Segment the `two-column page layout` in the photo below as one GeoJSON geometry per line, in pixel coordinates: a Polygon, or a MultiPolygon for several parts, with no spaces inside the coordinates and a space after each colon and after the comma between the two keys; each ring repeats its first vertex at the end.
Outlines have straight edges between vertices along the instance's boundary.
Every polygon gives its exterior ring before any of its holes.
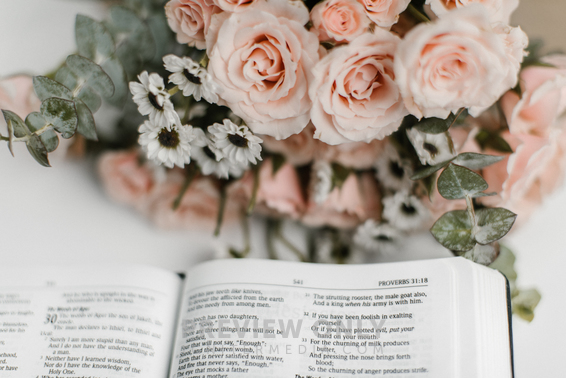
{"type": "Polygon", "coordinates": [[[0,377],[82,378],[125,377],[155,378],[159,377],[216,378],[287,377],[291,378],[394,377],[512,377],[512,370],[505,279],[500,273],[459,258],[424,261],[350,266],[322,265],[260,260],[220,260],[200,264],[188,272],[184,281],[174,273],[146,267],[0,269],[0,377]]]}

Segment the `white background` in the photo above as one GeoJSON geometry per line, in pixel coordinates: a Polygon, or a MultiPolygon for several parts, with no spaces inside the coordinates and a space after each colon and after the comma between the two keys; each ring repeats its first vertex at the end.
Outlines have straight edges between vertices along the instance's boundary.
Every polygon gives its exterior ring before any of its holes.
{"type": "MultiPolygon", "coordinates": [[[[131,210],[113,203],[107,199],[97,181],[91,163],[66,161],[60,156],[51,157],[53,168],[43,168],[33,161],[23,146],[17,146],[15,159],[11,157],[4,143],[0,143],[0,265],[34,265],[100,262],[133,262],[150,264],[176,270],[186,269],[197,261],[211,257],[214,243],[211,236],[197,232],[171,232],[159,231],[131,210]]],[[[521,287],[537,286],[543,296],[534,321],[530,324],[514,318],[516,373],[517,378],[530,377],[561,376],[566,328],[564,317],[566,308],[564,291],[563,270],[566,266],[566,238],[564,215],[566,211],[566,187],[547,199],[540,210],[521,228],[505,240],[516,254],[521,287]]],[[[73,24],[76,13],[84,13],[101,20],[105,12],[97,1],[45,0],[0,0],[0,77],[18,73],[43,74],[55,68],[74,48],[73,24]]],[[[524,0],[513,19],[532,37],[544,37],[551,48],[565,47],[566,28],[563,18],[566,13],[566,2],[559,0],[524,0]]],[[[261,228],[256,222],[254,230],[256,238],[260,238],[261,228]]],[[[227,241],[232,236],[224,234],[227,241]]]]}

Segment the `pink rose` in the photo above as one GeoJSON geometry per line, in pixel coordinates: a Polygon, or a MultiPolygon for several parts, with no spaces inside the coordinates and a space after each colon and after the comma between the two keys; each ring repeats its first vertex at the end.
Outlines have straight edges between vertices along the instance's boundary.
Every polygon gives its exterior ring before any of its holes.
{"type": "Polygon", "coordinates": [[[269,135],[281,140],[299,132],[308,124],[311,103],[308,97],[308,87],[312,79],[312,69],[318,58],[318,41],[315,35],[307,31],[304,26],[308,21],[308,11],[301,1],[289,1],[267,0],[259,2],[245,12],[239,13],[221,13],[214,16],[206,38],[208,55],[210,59],[208,69],[214,80],[223,88],[221,104],[229,106],[234,113],[245,120],[246,124],[256,133],[269,135]]]}
{"type": "Polygon", "coordinates": [[[417,117],[432,117],[447,118],[450,112],[457,112],[461,107],[469,108],[471,116],[476,116],[496,101],[507,90],[515,86],[520,62],[522,58],[526,35],[518,29],[501,31],[494,30],[484,7],[477,5],[453,11],[434,22],[419,24],[408,33],[400,44],[395,61],[395,75],[408,110],[417,117]]]}
{"type": "Polygon", "coordinates": [[[371,22],[365,14],[364,9],[356,0],[325,0],[317,4],[311,11],[310,15],[313,27],[312,31],[316,32],[320,41],[326,41],[333,40],[338,42],[345,41],[351,41],[358,36],[367,31],[371,22]]]}
{"type": "MultiPolygon", "coordinates": [[[[172,207],[173,203],[178,196],[185,177],[177,171],[170,171],[166,181],[157,185],[139,209],[159,227],[165,229],[184,229],[188,230],[203,229],[214,230],[219,209],[220,192],[214,180],[208,177],[197,177],[193,181],[184,195],[179,207],[174,211],[172,207]]],[[[228,200],[225,207],[224,220],[225,224],[237,220],[241,210],[238,203],[228,200]]]]}
{"type": "Polygon", "coordinates": [[[371,20],[379,26],[385,28],[389,28],[398,21],[400,13],[402,13],[408,6],[411,0],[358,0],[365,8],[366,13],[371,20]]]}
{"type": "Polygon", "coordinates": [[[255,0],[214,0],[215,5],[224,11],[231,12],[241,12],[246,10],[257,1],[255,0]]]}
{"type": "Polygon", "coordinates": [[[506,116],[511,134],[529,134],[543,137],[549,134],[551,125],[566,111],[566,55],[556,55],[544,58],[545,62],[553,65],[554,67],[529,66],[520,72],[520,79],[522,94],[521,98],[515,91],[508,91],[501,99],[501,105],[506,116]]]}
{"type": "Polygon", "coordinates": [[[437,16],[442,17],[451,10],[466,7],[475,4],[481,4],[487,9],[491,22],[500,22],[508,24],[510,20],[510,17],[513,12],[519,5],[519,0],[426,0],[426,4],[430,4],[432,10],[437,16]]]}
{"type": "Polygon", "coordinates": [[[177,35],[177,41],[180,43],[186,43],[199,49],[203,49],[206,47],[205,36],[210,25],[212,15],[221,11],[221,9],[214,5],[214,0],[171,0],[165,6],[165,11],[168,23],[170,27],[177,35]]]}
{"type": "MultiPolygon", "coordinates": [[[[28,114],[34,111],[39,111],[41,102],[35,94],[33,87],[33,81],[32,77],[24,75],[19,75],[6,78],[0,80],[0,109],[9,110],[17,114],[24,120],[28,114]]],[[[6,123],[4,117],[0,115],[0,125],[6,128],[6,123]]]]}
{"type": "Polygon", "coordinates": [[[350,174],[340,189],[335,187],[322,204],[316,204],[312,198],[309,199],[307,210],[302,219],[302,222],[307,225],[317,227],[327,225],[338,228],[347,229],[354,228],[368,219],[380,220],[381,210],[381,197],[377,183],[371,173],[367,172],[358,177],[356,174],[350,174]]]}
{"type": "Polygon", "coordinates": [[[295,166],[300,166],[310,163],[313,159],[317,145],[321,143],[313,138],[314,127],[310,122],[305,129],[299,133],[291,136],[283,140],[278,140],[269,136],[262,136],[263,142],[263,147],[266,151],[283,155],[287,162],[295,166]]]}
{"type": "MultiPolygon", "coordinates": [[[[280,167],[274,175],[272,160],[268,159],[260,166],[259,181],[259,185],[256,197],[256,203],[254,211],[263,214],[273,216],[287,216],[293,219],[298,219],[305,209],[306,204],[302,193],[300,181],[297,173],[295,169],[292,165],[287,163],[280,167]]],[[[247,206],[252,195],[254,181],[253,176],[250,170],[246,176],[234,184],[230,191],[233,196],[240,197],[247,206]]]]}
{"type": "Polygon", "coordinates": [[[544,197],[554,191],[563,180],[566,164],[566,135],[564,131],[566,125],[563,120],[553,126],[548,137],[542,137],[528,134],[514,135],[507,132],[502,135],[516,152],[506,156],[504,160],[483,169],[483,176],[489,185],[488,191],[494,191],[499,192],[497,196],[481,198],[481,202],[489,206],[505,207],[518,214],[518,219],[520,223],[524,222],[528,217],[541,203],[544,197]]]}
{"type": "Polygon", "coordinates": [[[334,146],[327,145],[323,143],[318,144],[316,153],[317,159],[325,160],[325,161],[337,163],[345,167],[360,170],[368,169],[372,167],[384,150],[386,142],[379,140],[374,140],[368,143],[362,142],[347,143],[334,146]]]}
{"type": "Polygon", "coordinates": [[[100,158],[98,162],[98,173],[101,179],[106,192],[113,199],[118,202],[130,205],[138,205],[144,198],[148,196],[154,186],[154,182],[151,170],[145,165],[140,164],[138,151],[132,150],[131,151],[109,152],[104,153],[100,158]]]}
{"type": "Polygon", "coordinates": [[[334,49],[315,66],[314,72],[315,78],[309,90],[309,94],[313,103],[311,114],[312,121],[316,129],[315,138],[332,145],[356,141],[368,142],[374,139],[381,139],[397,130],[403,118],[407,114],[397,85],[393,68],[395,51],[400,38],[379,28],[372,34],[364,34],[345,46],[334,49]]]}

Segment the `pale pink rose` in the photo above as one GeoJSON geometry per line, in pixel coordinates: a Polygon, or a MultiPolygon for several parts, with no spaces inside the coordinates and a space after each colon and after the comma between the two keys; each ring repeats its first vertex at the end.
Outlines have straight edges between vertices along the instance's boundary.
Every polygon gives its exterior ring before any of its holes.
{"type": "Polygon", "coordinates": [[[368,143],[358,142],[348,143],[332,146],[322,143],[317,143],[316,158],[318,159],[340,164],[345,167],[360,170],[368,169],[373,166],[383,152],[387,142],[383,140],[374,140],[368,143]]]}
{"type": "Polygon", "coordinates": [[[358,0],[365,8],[366,13],[371,20],[380,27],[387,28],[398,22],[400,14],[408,7],[410,0],[358,0]]]}
{"type": "Polygon", "coordinates": [[[351,173],[343,184],[341,188],[334,188],[325,201],[321,204],[316,204],[312,198],[308,202],[307,210],[301,220],[305,225],[317,227],[326,225],[343,229],[349,229],[354,228],[368,219],[380,220],[381,212],[381,195],[376,181],[372,173],[366,172],[359,176],[351,173]]]}
{"type": "Polygon", "coordinates": [[[395,61],[395,71],[396,79],[409,112],[419,118],[426,117],[447,118],[451,111],[455,113],[462,107],[469,108],[471,116],[476,116],[499,99],[505,91],[516,85],[520,60],[523,56],[522,43],[526,41],[524,33],[513,33],[509,31],[503,35],[498,34],[491,25],[484,6],[475,5],[452,11],[435,22],[419,24],[407,34],[399,46],[395,61]],[[511,43],[510,39],[515,39],[519,35],[523,36],[518,43],[511,43]]]}
{"type": "Polygon", "coordinates": [[[130,150],[131,151],[108,152],[104,153],[100,158],[98,162],[98,173],[107,194],[113,199],[118,202],[136,206],[145,198],[149,195],[154,186],[154,182],[152,173],[148,166],[140,163],[138,151],[130,150]]]}
{"type": "Polygon", "coordinates": [[[239,13],[222,12],[214,16],[206,38],[209,60],[208,71],[223,90],[220,104],[229,106],[234,113],[245,120],[254,133],[270,135],[278,139],[286,138],[303,130],[310,120],[309,113],[311,105],[308,95],[309,84],[312,80],[312,70],[318,59],[319,44],[315,35],[307,31],[304,26],[308,21],[308,10],[301,1],[289,1],[268,0],[257,3],[245,12],[239,13]]]}
{"type": "Polygon", "coordinates": [[[363,6],[355,0],[325,0],[317,4],[311,11],[310,16],[314,28],[310,30],[316,32],[320,41],[334,41],[338,42],[347,41],[351,41],[358,36],[367,31],[371,22],[365,13],[363,6]]]}
{"type": "Polygon", "coordinates": [[[554,65],[554,67],[530,66],[521,71],[520,78],[522,93],[521,97],[514,91],[507,92],[501,99],[501,106],[506,116],[511,134],[529,134],[543,137],[549,134],[551,125],[566,111],[566,55],[555,55],[544,59],[545,62],[554,65]]]}
{"type": "MultiPolygon", "coordinates": [[[[23,75],[17,75],[0,80],[0,109],[9,110],[17,114],[24,120],[29,113],[39,110],[41,102],[35,94],[33,87],[33,80],[31,76],[23,75]]],[[[0,113],[0,125],[4,128],[7,126],[4,118],[0,113]]]]}
{"type": "Polygon", "coordinates": [[[255,0],[213,0],[218,7],[224,11],[231,12],[241,12],[245,11],[257,1],[255,0]]]}
{"type": "Polygon", "coordinates": [[[335,48],[315,66],[314,72],[315,78],[309,90],[309,94],[313,103],[310,117],[316,129],[315,138],[332,145],[351,142],[368,142],[374,139],[381,139],[397,130],[403,118],[407,113],[398,87],[395,81],[395,75],[393,69],[395,51],[400,39],[389,32],[378,28],[373,34],[364,34],[345,46],[335,48]]]}
{"type": "Polygon", "coordinates": [[[165,12],[169,26],[176,34],[178,43],[186,43],[199,49],[203,49],[206,47],[205,36],[210,25],[212,15],[221,11],[221,9],[214,5],[214,0],[171,0],[165,6],[165,12]]]}
{"type": "Polygon", "coordinates": [[[282,140],[278,140],[269,136],[262,136],[264,150],[268,152],[282,154],[287,162],[295,166],[300,166],[310,163],[313,159],[317,145],[321,143],[313,138],[314,128],[310,123],[304,130],[299,133],[282,140]]]}
{"type": "MultiPolygon", "coordinates": [[[[166,181],[156,184],[150,195],[143,202],[139,207],[140,211],[148,217],[159,227],[165,229],[178,229],[195,230],[202,229],[213,230],[216,224],[219,208],[220,192],[216,181],[208,177],[199,177],[195,178],[184,195],[178,208],[173,211],[172,206],[179,194],[185,177],[176,170],[169,172],[166,181]]],[[[237,219],[241,211],[239,204],[233,201],[227,201],[224,216],[224,223],[229,223],[237,219]]]]}
{"type": "Polygon", "coordinates": [[[565,131],[566,125],[563,121],[554,125],[548,137],[543,137],[525,134],[513,135],[508,132],[502,134],[515,152],[506,156],[504,160],[483,169],[483,176],[489,185],[488,191],[497,191],[497,196],[481,198],[481,202],[489,206],[506,208],[518,214],[518,222],[523,223],[528,217],[542,202],[545,197],[554,191],[563,180],[566,169],[566,135],[565,131]]]}
{"type": "MultiPolygon", "coordinates": [[[[273,165],[271,159],[267,159],[261,164],[259,175],[259,184],[254,211],[261,214],[272,216],[287,216],[293,219],[297,219],[302,215],[305,210],[306,204],[302,192],[300,181],[296,169],[290,164],[286,163],[278,169],[274,176],[273,171],[273,165]]],[[[232,197],[239,198],[245,206],[249,203],[253,190],[254,178],[250,170],[242,179],[233,184],[230,190],[232,197]]]]}
{"type": "Polygon", "coordinates": [[[473,4],[481,4],[487,9],[491,22],[500,22],[508,24],[510,21],[510,17],[519,4],[519,0],[426,0],[426,4],[430,4],[432,10],[437,16],[442,17],[450,11],[453,10],[469,6],[473,4]]]}

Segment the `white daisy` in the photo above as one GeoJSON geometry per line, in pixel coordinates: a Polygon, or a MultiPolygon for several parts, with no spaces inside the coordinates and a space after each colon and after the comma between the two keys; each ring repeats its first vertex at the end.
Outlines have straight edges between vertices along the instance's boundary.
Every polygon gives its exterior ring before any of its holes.
{"type": "Polygon", "coordinates": [[[412,169],[408,160],[401,157],[396,149],[391,144],[387,144],[384,153],[380,155],[374,166],[376,170],[376,176],[381,185],[386,188],[396,191],[410,188],[413,182],[410,178],[412,174],[412,169]]]}
{"type": "Polygon", "coordinates": [[[150,121],[146,121],[139,128],[140,135],[138,141],[147,154],[148,158],[157,163],[162,164],[169,168],[173,168],[176,165],[183,168],[185,164],[190,163],[191,151],[190,142],[195,138],[192,126],[180,126],[174,125],[167,127],[156,125],[150,121]]]}
{"type": "Polygon", "coordinates": [[[251,132],[247,126],[243,125],[238,126],[228,119],[224,119],[222,124],[216,123],[208,127],[208,131],[212,136],[211,138],[214,142],[216,148],[222,151],[223,156],[233,163],[242,166],[249,164],[247,163],[257,164],[257,160],[262,160],[261,155],[261,146],[262,140],[251,132]]]}
{"type": "Polygon", "coordinates": [[[173,124],[181,124],[179,117],[175,111],[173,105],[169,99],[170,95],[165,89],[163,78],[154,72],[150,75],[145,71],[138,75],[139,82],[130,82],[129,85],[130,90],[133,95],[133,100],[138,106],[138,111],[143,115],[149,115],[150,121],[154,124],[162,126],[169,126],[173,124]]]}
{"type": "Polygon", "coordinates": [[[326,161],[318,160],[313,163],[312,169],[311,181],[312,189],[312,195],[315,203],[320,204],[324,203],[329,195],[333,188],[333,173],[331,165],[326,161]]]}
{"type": "Polygon", "coordinates": [[[203,98],[210,103],[218,103],[218,94],[222,89],[212,78],[205,68],[201,67],[198,63],[187,57],[181,58],[171,54],[163,57],[164,66],[166,70],[172,73],[169,77],[169,82],[177,85],[182,92],[184,96],[193,96],[198,102],[203,98]]]}
{"type": "Polygon", "coordinates": [[[413,230],[421,228],[429,217],[430,215],[428,210],[417,197],[410,195],[405,191],[400,191],[392,196],[384,197],[382,201],[383,205],[383,218],[389,221],[390,225],[401,230],[413,230]]]}
{"type": "Polygon", "coordinates": [[[447,132],[436,134],[429,134],[421,132],[414,128],[407,129],[407,135],[413,146],[422,164],[435,165],[453,158],[457,155],[453,145],[452,141],[447,132]]]}
{"type": "Polygon", "coordinates": [[[230,175],[233,177],[240,177],[244,171],[244,167],[238,166],[231,164],[229,160],[224,158],[222,152],[216,148],[213,141],[205,135],[204,131],[200,129],[195,129],[194,132],[196,136],[192,144],[193,149],[191,151],[193,159],[197,162],[203,175],[210,175],[212,174],[219,178],[228,179],[230,175]]]}
{"type": "Polygon", "coordinates": [[[344,264],[358,264],[364,262],[364,256],[354,248],[351,247],[351,240],[347,234],[328,230],[321,230],[314,235],[314,245],[316,260],[317,263],[344,264]]]}
{"type": "Polygon", "coordinates": [[[386,223],[378,223],[370,218],[363,224],[358,227],[353,237],[354,244],[359,247],[368,252],[378,252],[386,254],[390,254],[395,251],[397,243],[401,236],[401,234],[398,230],[386,223]]]}

